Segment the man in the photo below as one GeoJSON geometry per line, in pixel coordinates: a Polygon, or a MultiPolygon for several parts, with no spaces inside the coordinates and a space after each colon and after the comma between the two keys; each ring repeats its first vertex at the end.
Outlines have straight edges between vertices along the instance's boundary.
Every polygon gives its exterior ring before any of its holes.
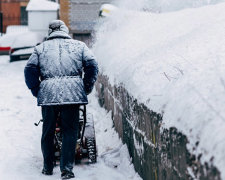
{"type": "Polygon", "coordinates": [[[75,155],[75,149],[78,131],[79,113],[79,105],[88,103],[87,96],[92,90],[98,74],[98,67],[95,58],[86,45],[82,42],[74,40],[68,35],[68,29],[63,21],[55,20],[49,24],[48,40],[35,47],[34,51],[29,59],[24,71],[26,84],[31,91],[33,96],[37,97],[38,105],[42,107],[43,125],[41,144],[44,162],[42,173],[46,175],[53,175],[54,149],[53,142],[57,116],[60,114],[61,121],[62,137],[63,137],[60,164],[61,175],[62,179],[67,179],[75,177],[72,171],[75,155]]]}

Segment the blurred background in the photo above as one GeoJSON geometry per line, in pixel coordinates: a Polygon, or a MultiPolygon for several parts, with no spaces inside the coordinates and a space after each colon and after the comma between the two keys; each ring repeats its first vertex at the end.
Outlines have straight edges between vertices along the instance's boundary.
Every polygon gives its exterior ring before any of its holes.
{"type": "Polygon", "coordinates": [[[66,23],[70,30],[71,35],[75,38],[81,40],[88,42],[88,40],[93,30],[95,24],[99,16],[99,12],[101,5],[107,3],[109,3],[113,0],[53,0],[49,0],[49,2],[45,2],[48,0],[33,0],[34,2],[29,4],[29,0],[0,0],[0,33],[7,33],[7,27],[13,25],[19,25],[28,26],[30,30],[37,31],[46,31],[48,22],[54,18],[58,18],[62,20],[66,23]],[[36,11],[36,15],[32,15],[35,13],[32,11],[36,11]],[[61,6],[57,6],[56,3],[60,5],[61,6]],[[53,12],[56,15],[52,15],[53,12]]]}

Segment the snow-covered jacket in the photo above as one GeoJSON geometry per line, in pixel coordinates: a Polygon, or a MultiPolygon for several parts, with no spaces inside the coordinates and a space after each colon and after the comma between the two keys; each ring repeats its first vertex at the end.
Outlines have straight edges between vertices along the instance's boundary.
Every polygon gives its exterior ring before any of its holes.
{"type": "Polygon", "coordinates": [[[34,51],[29,59],[24,71],[25,75],[25,81],[29,89],[31,89],[32,93],[37,99],[39,106],[53,105],[76,104],[88,104],[87,96],[92,90],[95,82],[97,78],[98,70],[97,63],[94,56],[87,46],[82,42],[72,39],[66,32],[62,31],[55,31],[50,34],[48,40],[35,47],[34,51]]]}

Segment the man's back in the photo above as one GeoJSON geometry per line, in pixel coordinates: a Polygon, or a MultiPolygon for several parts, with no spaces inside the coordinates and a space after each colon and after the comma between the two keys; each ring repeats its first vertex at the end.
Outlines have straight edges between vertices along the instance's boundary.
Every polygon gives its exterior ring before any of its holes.
{"type": "Polygon", "coordinates": [[[65,76],[82,76],[82,72],[83,64],[82,62],[83,58],[83,52],[85,44],[79,41],[74,40],[70,39],[57,38],[50,40],[46,41],[38,46],[36,48],[38,52],[39,56],[39,60],[41,75],[43,78],[47,78],[65,76]]]}
{"type": "Polygon", "coordinates": [[[75,156],[75,150],[77,138],[79,121],[79,105],[88,103],[87,96],[92,90],[94,84],[97,78],[98,68],[95,58],[91,52],[85,44],[78,41],[72,40],[70,36],[68,35],[69,31],[64,22],[59,20],[54,20],[49,25],[49,35],[47,41],[37,46],[29,59],[24,71],[25,73],[25,81],[28,87],[36,98],[37,96],[38,105],[42,106],[43,127],[42,134],[41,144],[44,162],[42,173],[46,175],[53,175],[54,159],[54,135],[57,117],[60,115],[61,120],[62,138],[63,136],[60,164],[61,175],[62,179],[74,178],[73,167],[75,156]],[[84,72],[84,76],[82,76],[82,72],[84,72]]]}
{"type": "Polygon", "coordinates": [[[36,47],[27,64],[25,68],[25,77],[28,88],[31,89],[34,96],[37,96],[38,101],[38,105],[42,106],[51,105],[80,104],[87,104],[88,102],[86,94],[90,93],[97,78],[98,69],[96,60],[94,56],[87,46],[82,42],[73,39],[68,35],[68,31],[65,30],[64,25],[61,25],[56,31],[50,32],[49,36],[47,40],[36,47]],[[82,80],[82,73],[84,70],[84,77],[82,80]],[[40,77],[41,81],[38,81],[40,77]]]}

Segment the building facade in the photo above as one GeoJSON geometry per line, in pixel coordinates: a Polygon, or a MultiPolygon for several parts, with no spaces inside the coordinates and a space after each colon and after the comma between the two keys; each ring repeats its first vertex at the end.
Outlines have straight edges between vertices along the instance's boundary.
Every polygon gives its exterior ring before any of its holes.
{"type": "Polygon", "coordinates": [[[99,17],[99,11],[102,4],[106,4],[111,2],[113,0],[60,0],[60,19],[64,21],[68,26],[70,30],[71,35],[72,34],[74,39],[76,39],[84,41],[88,44],[91,44],[88,42],[90,39],[90,37],[94,29],[94,27],[99,17]]]}
{"type": "Polygon", "coordinates": [[[9,25],[27,25],[28,21],[27,10],[26,12],[26,7],[29,1],[30,0],[1,0],[0,3],[0,32],[4,32],[5,34],[6,28],[9,25]]]}

